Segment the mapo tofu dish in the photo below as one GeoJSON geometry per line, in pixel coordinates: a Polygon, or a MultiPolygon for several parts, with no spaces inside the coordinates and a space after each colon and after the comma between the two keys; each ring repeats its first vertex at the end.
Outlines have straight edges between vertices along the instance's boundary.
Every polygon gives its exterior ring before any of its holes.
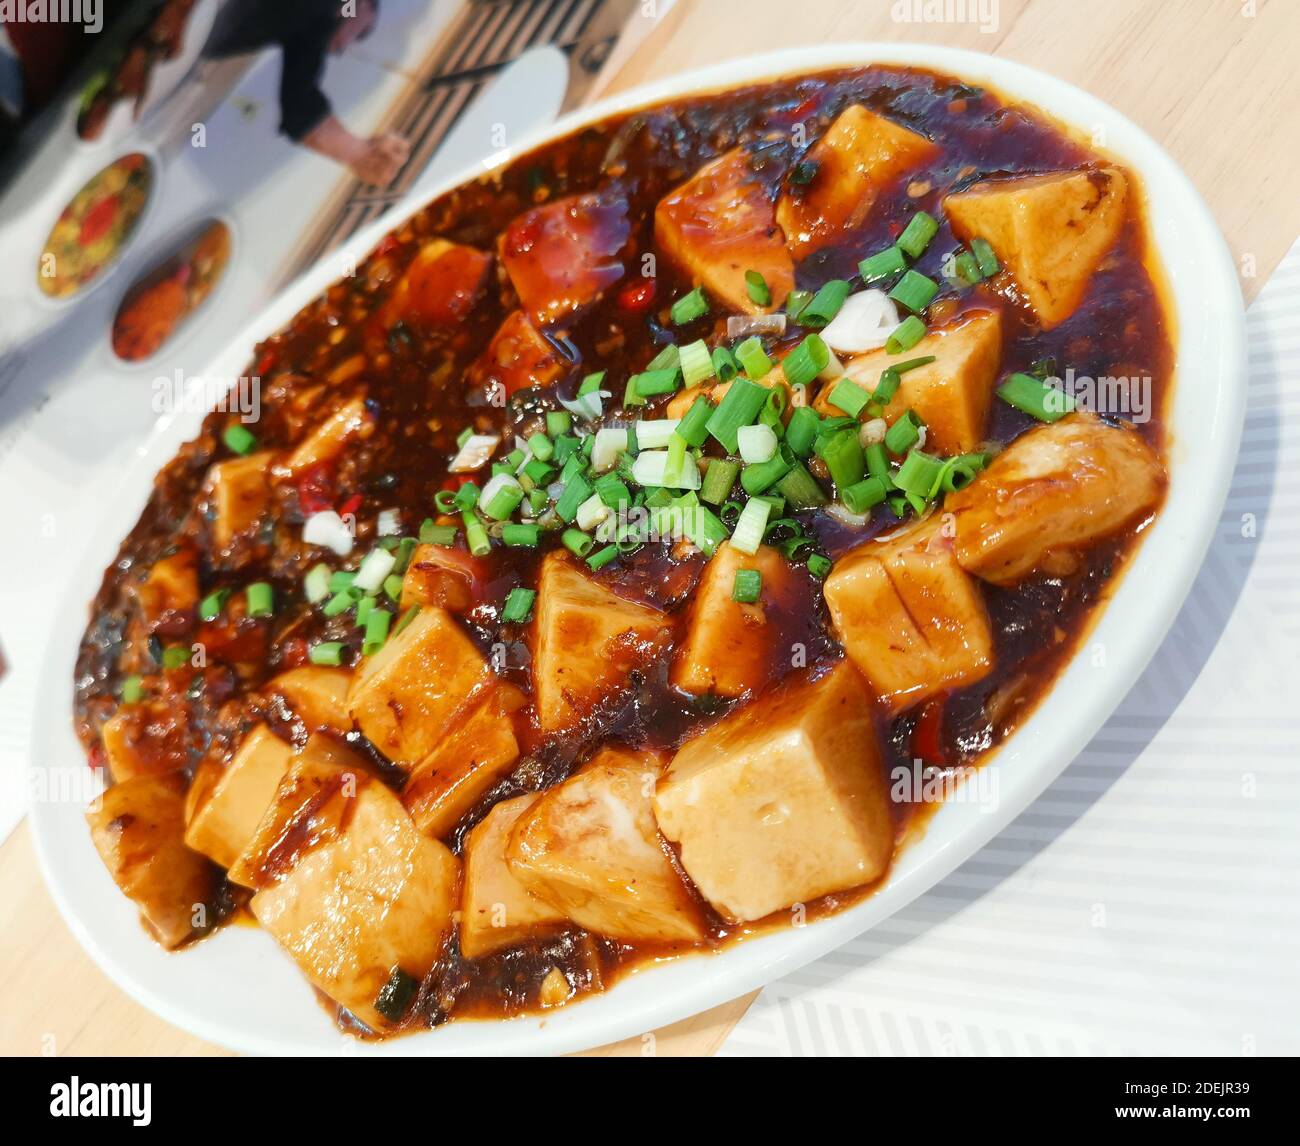
{"type": "Polygon", "coordinates": [[[584,127],[426,205],[256,351],[257,416],[218,409],[166,467],[95,600],[77,671],[77,730],[110,786],[88,817],[101,858],[159,943],[177,949],[234,920],[265,928],[350,1031],[379,1036],[462,1018],[540,1012],[606,989],[627,970],[840,909],[871,893],[922,818],[899,778],[946,776],[983,763],[1053,684],[1161,503],[1166,483],[1160,411],[1172,381],[1171,335],[1134,175],[1033,110],[928,70],[876,67],[778,80],[647,108],[584,127]],[[1083,377],[1114,383],[1090,394],[1066,383],[1083,377]]]}

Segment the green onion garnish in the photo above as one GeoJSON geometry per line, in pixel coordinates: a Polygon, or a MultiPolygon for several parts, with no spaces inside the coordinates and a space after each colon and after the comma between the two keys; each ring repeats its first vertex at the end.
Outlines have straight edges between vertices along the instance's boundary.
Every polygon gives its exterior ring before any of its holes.
{"type": "Polygon", "coordinates": [[[586,558],[589,568],[596,572],[618,558],[621,554],[619,546],[615,544],[610,544],[586,558]]]}
{"type": "Polygon", "coordinates": [[[806,385],[814,380],[827,366],[830,360],[830,350],[818,334],[809,334],[783,361],[782,365],[787,379],[792,386],[806,385]]]}
{"type": "Polygon", "coordinates": [[[971,240],[971,251],[977,262],[978,268],[984,277],[990,277],[998,273],[1001,268],[999,261],[992,247],[985,239],[977,237],[971,240]]]}
{"type": "Polygon", "coordinates": [[[825,504],[827,499],[823,491],[816,480],[802,463],[794,463],[791,468],[776,484],[775,488],[794,509],[811,509],[825,504]]]}
{"type": "Polygon", "coordinates": [[[797,456],[805,458],[811,454],[817,433],[821,424],[821,417],[816,410],[810,407],[798,407],[792,413],[785,432],[785,442],[797,456]]]}
{"type": "Polygon", "coordinates": [[[563,533],[561,538],[565,547],[577,557],[584,558],[591,552],[595,544],[594,539],[589,535],[581,530],[574,528],[567,528],[563,533]]]}
{"type": "Polygon", "coordinates": [[[389,629],[393,614],[387,610],[379,608],[373,608],[368,614],[364,627],[363,655],[372,656],[382,648],[388,637],[389,629]]]}
{"type": "Polygon", "coordinates": [[[890,426],[885,435],[884,444],[887,450],[895,456],[902,456],[920,440],[920,429],[923,424],[917,414],[909,408],[903,415],[890,426]]]}
{"type": "Polygon", "coordinates": [[[814,553],[808,557],[807,566],[810,573],[819,580],[824,580],[833,567],[832,560],[823,554],[814,553]]]}
{"type": "Polygon", "coordinates": [[[419,613],[420,609],[420,605],[413,605],[405,611],[392,632],[393,637],[400,635],[419,613]]]}
{"type": "Polygon", "coordinates": [[[730,543],[733,548],[750,555],[755,554],[762,541],[772,507],[771,502],[759,497],[753,497],[745,505],[736,524],[730,543]]]}
{"type": "Polygon", "coordinates": [[[546,434],[553,439],[565,434],[572,428],[573,416],[568,410],[548,411],[545,416],[546,434]]]}
{"type": "Polygon", "coordinates": [[[702,317],[709,312],[708,302],[701,288],[697,287],[674,302],[670,309],[671,322],[675,325],[684,325],[702,317]]]}
{"type": "Polygon", "coordinates": [[[911,219],[897,240],[897,247],[913,259],[918,259],[938,231],[939,223],[925,211],[918,211],[911,219]]]}
{"type": "Polygon", "coordinates": [[[862,480],[865,473],[865,460],[863,450],[858,438],[858,430],[854,427],[847,427],[819,438],[816,448],[818,454],[825,462],[837,489],[842,490],[862,480]]]}
{"type": "Polygon", "coordinates": [[[375,607],[376,603],[374,598],[370,596],[363,596],[357,603],[355,613],[355,622],[357,627],[364,628],[370,614],[375,607]]]}
{"type": "Polygon", "coordinates": [[[707,423],[708,432],[732,455],[738,450],[737,434],[740,427],[754,424],[768,397],[768,389],[745,378],[737,377],[732,383],[717,408],[712,412],[707,423]]]}
{"type": "Polygon", "coordinates": [[[674,432],[693,448],[698,448],[703,445],[708,435],[708,423],[714,411],[714,405],[701,394],[696,399],[686,414],[678,423],[674,432]]]}
{"type": "Polygon", "coordinates": [[[904,492],[928,499],[932,494],[932,490],[940,483],[944,466],[943,460],[925,453],[918,449],[912,449],[907,455],[893,479],[895,486],[904,492]]]}
{"type": "Polygon", "coordinates": [[[404,584],[402,576],[396,574],[392,574],[384,580],[382,587],[385,594],[395,603],[400,603],[404,584]]]}
{"type": "Polygon", "coordinates": [[[223,433],[223,440],[226,446],[235,454],[243,456],[248,454],[256,448],[257,442],[256,437],[242,424],[235,422],[228,424],[223,433]]]}
{"type": "Polygon", "coordinates": [[[517,587],[510,590],[505,600],[501,614],[501,621],[505,623],[525,623],[530,618],[536,597],[536,591],[530,589],[517,587]]]}
{"type": "Polygon", "coordinates": [[[726,346],[718,346],[712,353],[712,358],[714,373],[720,382],[729,382],[735,377],[739,370],[739,366],[733,353],[726,346]]]}
{"type": "Polygon", "coordinates": [[[472,512],[467,511],[462,514],[462,521],[465,528],[467,545],[472,555],[477,557],[486,556],[491,550],[491,542],[484,525],[472,512]]]}
{"type": "Polygon", "coordinates": [[[169,646],[163,649],[161,661],[164,671],[172,671],[189,666],[191,654],[189,647],[179,646],[169,646]]]}
{"type": "Polygon", "coordinates": [[[841,498],[846,508],[852,513],[859,515],[865,514],[873,507],[883,502],[889,492],[884,482],[879,477],[869,476],[841,490],[841,498]]]}
{"type": "Polygon", "coordinates": [[[642,405],[647,397],[675,392],[678,387],[679,370],[674,368],[647,371],[634,375],[628,381],[628,389],[635,399],[629,404],[626,397],[624,404],[642,405]]]}
{"type": "Polygon", "coordinates": [[[332,642],[321,642],[311,647],[308,654],[311,664],[326,666],[338,666],[342,664],[342,654],[344,646],[342,642],[334,641],[332,642]]]}
{"type": "Polygon", "coordinates": [[[352,608],[360,598],[360,592],[349,588],[339,591],[322,606],[322,613],[327,617],[337,616],[352,608]]]}
{"type": "Polygon", "coordinates": [[[734,577],[731,596],[733,601],[748,604],[752,604],[758,601],[762,591],[762,579],[761,574],[758,570],[750,569],[741,569],[736,572],[734,577]]]}
{"type": "Polygon", "coordinates": [[[545,433],[536,432],[527,439],[527,444],[532,453],[534,458],[544,462],[550,460],[554,452],[554,445],[545,433]]]}
{"type": "Polygon", "coordinates": [[[769,460],[745,466],[741,474],[741,485],[751,496],[763,493],[788,473],[792,467],[792,463],[778,452],[769,460]]]}
{"type": "Polygon", "coordinates": [[[849,416],[856,418],[871,399],[871,394],[862,387],[848,378],[842,378],[832,389],[828,398],[829,403],[842,411],[849,416]]]}
{"type": "Polygon", "coordinates": [[[1041,421],[1050,423],[1058,420],[1075,409],[1075,402],[1072,396],[1030,375],[1022,373],[1013,373],[996,391],[999,397],[1015,408],[1041,421]]]}
{"type": "Polygon", "coordinates": [[[456,526],[435,524],[432,520],[426,520],[421,526],[419,532],[419,539],[421,543],[445,547],[449,547],[454,545],[459,532],[456,526]]]}
{"type": "Polygon", "coordinates": [[[708,467],[704,475],[699,496],[700,501],[719,506],[724,503],[732,490],[740,473],[740,464],[732,460],[715,458],[709,460],[708,467]]]}
{"type": "MultiPolygon", "coordinates": [[[[681,346],[679,351],[680,369],[687,387],[695,386],[714,375],[713,361],[708,349],[703,340],[698,340],[681,346]]],[[[646,389],[638,381],[638,389],[641,394],[655,393],[646,389]]]]}
{"type": "Polygon", "coordinates": [[[541,530],[540,525],[530,524],[507,523],[502,529],[502,540],[507,547],[535,548],[540,544],[541,530]]]}
{"type": "Polygon", "coordinates": [[[933,299],[939,288],[936,282],[920,272],[909,269],[889,293],[889,297],[910,311],[917,312],[923,311],[933,299]]]}
{"type": "Polygon", "coordinates": [[[866,284],[876,282],[907,270],[907,261],[901,249],[896,246],[891,246],[859,262],[859,271],[866,284]]]}
{"type": "Polygon", "coordinates": [[[140,702],[144,694],[142,678],[138,675],[132,675],[123,679],[120,690],[121,701],[125,704],[135,704],[140,702]]]}
{"type": "Polygon", "coordinates": [[[773,368],[773,363],[763,349],[762,343],[757,336],[750,336],[735,349],[735,357],[749,378],[755,381],[761,380],[773,368]]]}
{"type": "MultiPolygon", "coordinates": [[[[305,580],[305,596],[313,603],[322,599],[328,594],[328,567],[323,564],[319,564],[310,571],[305,580]],[[313,590],[317,591],[319,595],[313,596],[313,590]]],[[[229,589],[218,589],[204,598],[199,604],[199,619],[209,623],[219,617],[231,592],[229,589]]]]}
{"type": "Polygon", "coordinates": [[[790,322],[798,322],[807,306],[813,300],[813,292],[805,290],[793,290],[788,295],[785,302],[785,309],[790,322]]]}
{"type": "Polygon", "coordinates": [[[593,493],[593,487],[581,473],[574,473],[567,482],[564,490],[556,504],[555,511],[560,518],[567,523],[572,523],[576,516],[579,508],[593,493]]]}
{"type": "Polygon", "coordinates": [[[926,333],[926,325],[917,315],[913,314],[906,317],[889,335],[886,342],[886,352],[891,355],[904,352],[919,343],[926,333]]]}
{"type": "Polygon", "coordinates": [[[841,308],[850,291],[850,287],[848,281],[835,279],[823,284],[800,314],[799,321],[804,327],[822,328],[832,320],[841,308]]]}
{"type": "Polygon", "coordinates": [[[751,301],[760,306],[765,307],[771,305],[771,292],[763,275],[755,270],[747,270],[744,275],[748,295],[751,301]]]}
{"type": "Polygon", "coordinates": [[[974,255],[968,251],[963,251],[954,258],[954,268],[958,278],[969,285],[975,285],[982,280],[983,274],[974,255]]]}
{"type": "Polygon", "coordinates": [[[453,507],[463,513],[474,508],[478,501],[480,490],[474,482],[467,482],[459,488],[453,499],[453,507]]]}
{"type": "Polygon", "coordinates": [[[246,587],[247,616],[256,618],[271,616],[274,611],[274,600],[272,586],[267,582],[255,582],[246,587]]]}

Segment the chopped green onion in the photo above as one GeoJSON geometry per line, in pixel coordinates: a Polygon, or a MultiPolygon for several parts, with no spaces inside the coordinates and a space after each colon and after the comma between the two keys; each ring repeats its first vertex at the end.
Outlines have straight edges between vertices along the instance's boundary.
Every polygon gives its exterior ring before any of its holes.
{"type": "Polygon", "coordinates": [[[833,567],[831,560],[823,554],[814,553],[807,559],[807,567],[810,573],[819,580],[824,580],[833,567]]]}
{"type": "Polygon", "coordinates": [[[890,483],[890,468],[886,448],[882,442],[875,442],[866,446],[864,450],[867,474],[880,479],[887,487],[890,483]]]}
{"type": "Polygon", "coordinates": [[[555,511],[560,518],[567,523],[572,523],[576,517],[579,507],[593,494],[593,487],[581,473],[575,473],[567,482],[564,490],[556,504],[555,511]]]}
{"type": "Polygon", "coordinates": [[[968,285],[974,285],[982,281],[983,274],[974,255],[968,251],[963,251],[956,255],[953,264],[957,277],[968,285]]]}
{"type": "Polygon", "coordinates": [[[926,499],[932,496],[932,491],[941,482],[944,465],[943,460],[913,448],[907,455],[893,479],[895,486],[905,493],[911,493],[926,499]]]}
{"type": "Polygon", "coordinates": [[[595,491],[603,503],[611,509],[617,510],[629,506],[632,501],[632,495],[626,483],[615,473],[608,473],[597,479],[594,485],[595,491]]]}
{"type": "Polygon", "coordinates": [[[756,336],[750,336],[735,349],[735,357],[750,379],[757,381],[762,379],[772,368],[773,364],[764,350],[760,339],[756,336]]]}
{"type": "Polygon", "coordinates": [[[1072,396],[1028,374],[1014,373],[995,391],[999,397],[1015,408],[1043,422],[1055,422],[1075,409],[1075,402],[1072,396]]]}
{"type": "Polygon", "coordinates": [[[453,500],[453,507],[463,513],[472,509],[476,506],[479,498],[479,489],[474,482],[466,482],[457,491],[453,500]]]}
{"type": "Polygon", "coordinates": [[[702,317],[709,312],[708,302],[701,288],[697,287],[674,302],[670,309],[671,322],[675,325],[684,325],[702,317]]]}
{"type": "Polygon", "coordinates": [[[488,517],[498,521],[503,521],[512,515],[523,499],[525,492],[519,482],[508,473],[494,476],[486,485],[481,496],[481,508],[488,517]]]}
{"type": "Polygon", "coordinates": [[[841,490],[841,498],[846,508],[852,513],[859,515],[867,513],[870,509],[884,501],[889,491],[885,484],[879,477],[869,476],[841,490]]]}
{"type": "Polygon", "coordinates": [[[456,493],[451,490],[438,490],[434,496],[434,505],[437,511],[441,514],[449,514],[456,510],[456,502],[455,504],[456,493]]]}
{"type": "MultiPolygon", "coordinates": [[[[328,595],[328,567],[322,563],[314,567],[305,578],[304,589],[307,599],[314,603],[328,595]]],[[[230,589],[218,589],[204,598],[199,604],[199,617],[201,621],[210,622],[219,617],[231,593],[230,589]]]]}
{"type": "Polygon", "coordinates": [[[453,546],[460,531],[455,526],[434,524],[430,519],[421,524],[419,535],[419,539],[421,543],[445,547],[453,546]]]}
{"type": "Polygon", "coordinates": [[[420,610],[420,605],[413,605],[405,611],[393,630],[391,636],[395,637],[401,634],[417,616],[420,610]]]}
{"type": "Polygon", "coordinates": [[[594,553],[586,559],[590,569],[597,571],[618,558],[622,554],[617,544],[611,544],[594,553]]]}
{"type": "Polygon", "coordinates": [[[856,418],[871,399],[871,395],[862,387],[848,378],[842,378],[832,389],[828,398],[829,403],[842,411],[849,416],[856,418]]]}
{"type": "Polygon", "coordinates": [[[776,453],[779,445],[778,439],[771,427],[761,424],[740,427],[737,434],[738,450],[743,461],[749,464],[768,462],[776,453]]]}
{"type": "Polygon", "coordinates": [[[971,240],[970,248],[984,277],[990,277],[998,273],[1001,268],[996,254],[988,241],[982,238],[977,237],[971,240]]]}
{"type": "Polygon", "coordinates": [[[491,550],[491,542],[486,529],[481,520],[471,512],[466,511],[462,515],[462,520],[465,528],[467,545],[472,555],[477,557],[486,556],[491,550]]]}
{"type": "Polygon", "coordinates": [[[935,281],[917,271],[909,269],[889,293],[889,297],[910,311],[917,312],[923,311],[937,294],[939,287],[935,281]]]}
{"type": "Polygon", "coordinates": [[[247,586],[245,594],[247,605],[246,613],[249,617],[258,618],[272,615],[274,611],[274,600],[272,586],[267,582],[256,582],[247,586]]]}
{"type": "Polygon", "coordinates": [[[820,438],[815,449],[825,462],[837,489],[842,490],[862,480],[865,473],[865,458],[856,427],[848,427],[820,438]]]}
{"type": "Polygon", "coordinates": [[[691,448],[700,448],[708,437],[708,424],[714,409],[713,404],[701,394],[696,399],[686,414],[676,425],[675,431],[691,448]]]}
{"type": "Polygon", "coordinates": [[[886,342],[886,352],[891,355],[897,354],[907,350],[919,343],[926,333],[925,323],[917,316],[913,314],[906,317],[889,335],[886,342]]]}
{"type": "Polygon", "coordinates": [[[740,464],[730,459],[710,459],[699,495],[700,500],[715,505],[720,505],[725,502],[734,486],[740,471],[740,464]]]}
{"type": "Polygon", "coordinates": [[[192,651],[188,647],[179,645],[166,647],[162,653],[161,664],[164,671],[172,671],[189,666],[192,651]]]}
{"type": "Polygon", "coordinates": [[[745,466],[741,474],[741,485],[751,496],[763,493],[788,473],[792,467],[791,462],[778,452],[769,460],[745,466]]]}
{"type": "Polygon", "coordinates": [[[768,397],[768,389],[744,378],[736,377],[718,406],[712,413],[707,423],[708,432],[719,442],[728,453],[735,453],[738,448],[737,435],[740,427],[755,423],[768,397]]]}
{"type": "Polygon", "coordinates": [[[720,382],[729,382],[735,377],[739,370],[739,366],[732,352],[726,346],[718,346],[712,353],[712,358],[714,373],[720,382]]]}
{"type": "Polygon", "coordinates": [[[562,541],[566,548],[576,556],[584,558],[589,554],[594,547],[595,542],[587,533],[575,528],[567,528],[562,535],[562,541]]]}
{"type": "MultiPolygon", "coordinates": [[[[628,387],[639,401],[635,401],[630,404],[643,404],[645,398],[674,392],[678,387],[679,370],[675,368],[649,371],[634,375],[628,380],[628,387]]],[[[629,404],[625,399],[625,405],[629,404]]]]}
{"type": "Polygon", "coordinates": [[[765,533],[768,519],[772,506],[770,502],[761,498],[754,497],[747,502],[738,520],[730,542],[731,546],[741,552],[751,555],[756,553],[765,533]]]}
{"type": "Polygon", "coordinates": [[[748,604],[752,604],[758,601],[761,594],[762,584],[762,576],[758,570],[750,569],[741,569],[736,571],[733,581],[731,597],[733,601],[748,604]]]}
{"type": "Polygon", "coordinates": [[[553,439],[568,433],[572,427],[573,415],[567,410],[547,412],[545,417],[546,431],[547,435],[553,439]]]}
{"type": "Polygon", "coordinates": [[[554,453],[554,445],[545,433],[536,432],[527,439],[527,444],[532,453],[534,458],[544,462],[550,460],[554,453]]]}
{"type": "Polygon", "coordinates": [[[907,261],[901,249],[897,246],[891,246],[859,262],[859,271],[865,283],[869,284],[903,272],[907,269],[907,261]]]}
{"type": "Polygon", "coordinates": [[[884,444],[888,451],[895,456],[902,456],[920,440],[920,429],[923,424],[914,411],[910,409],[889,427],[885,435],[884,444]]]}
{"type": "Polygon", "coordinates": [[[331,617],[339,615],[353,607],[361,596],[359,591],[348,588],[339,591],[322,606],[322,612],[324,616],[331,617]]]}
{"type": "Polygon", "coordinates": [[[123,679],[120,691],[120,698],[124,704],[135,704],[140,702],[144,694],[142,677],[138,675],[132,675],[123,679]]]}
{"type": "Polygon", "coordinates": [[[536,591],[530,589],[517,587],[510,590],[505,600],[501,614],[501,621],[505,623],[524,623],[530,618],[536,597],[536,591]]]}
{"type": "Polygon", "coordinates": [[[827,499],[823,491],[816,480],[802,463],[796,463],[776,484],[777,491],[796,509],[809,509],[824,505],[827,499]]]}
{"type": "Polygon", "coordinates": [[[237,422],[233,422],[226,427],[223,433],[223,440],[226,446],[235,454],[243,456],[249,454],[256,448],[257,439],[245,426],[237,422]]]}
{"type": "Polygon", "coordinates": [[[910,220],[897,240],[897,247],[913,259],[919,258],[939,230],[939,223],[925,211],[918,211],[910,220]]]}
{"type": "Polygon", "coordinates": [[[393,574],[385,579],[382,587],[385,594],[395,603],[400,603],[404,584],[403,579],[399,574],[393,574]]]}
{"type": "MultiPolygon", "coordinates": [[[[713,360],[706,345],[703,340],[698,340],[680,347],[679,354],[681,369],[686,387],[694,386],[714,376],[713,360]]],[[[642,393],[650,393],[639,384],[637,389],[642,393]]]]}
{"type": "Polygon", "coordinates": [[[850,284],[845,280],[834,279],[823,284],[800,314],[799,323],[805,327],[822,328],[832,320],[841,308],[850,291],[850,284]]]}
{"type": "Polygon", "coordinates": [[[541,532],[540,526],[535,524],[525,524],[509,523],[503,526],[501,535],[503,543],[509,547],[535,548],[540,544],[541,532]]]}
{"type": "Polygon", "coordinates": [[[771,305],[771,292],[764,277],[760,272],[753,270],[747,270],[744,275],[748,296],[752,302],[761,307],[765,307],[771,305]]]}
{"type": "Polygon", "coordinates": [[[474,436],[474,430],[472,426],[466,426],[456,438],[456,442],[458,449],[463,448],[470,438],[474,436]]]}
{"type": "Polygon", "coordinates": [[[393,614],[386,609],[374,608],[368,612],[364,627],[363,656],[372,656],[380,650],[387,640],[393,614]]]}
{"type": "Polygon", "coordinates": [[[790,322],[798,322],[807,306],[813,299],[813,292],[805,290],[793,290],[786,296],[785,307],[790,322]]]}
{"type": "Polygon", "coordinates": [[[794,410],[786,427],[785,442],[797,456],[806,458],[810,455],[821,423],[821,417],[816,410],[810,407],[799,407],[794,410]]]}
{"type": "Polygon", "coordinates": [[[370,596],[364,596],[357,602],[355,614],[355,622],[358,627],[364,628],[367,620],[376,603],[374,598],[370,596]]]}
{"type": "Polygon", "coordinates": [[[783,361],[782,365],[787,379],[792,386],[806,385],[814,380],[827,366],[830,360],[830,351],[823,339],[817,334],[809,334],[783,361]]]}
{"type": "Polygon", "coordinates": [[[344,647],[342,642],[335,641],[331,642],[321,642],[311,647],[308,654],[309,660],[312,664],[324,666],[338,666],[342,664],[342,655],[344,647]]]}

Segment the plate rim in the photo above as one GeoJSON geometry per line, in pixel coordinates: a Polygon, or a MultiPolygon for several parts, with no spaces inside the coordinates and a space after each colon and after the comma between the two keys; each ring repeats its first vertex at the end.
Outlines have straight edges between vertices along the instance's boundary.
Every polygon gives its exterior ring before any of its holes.
{"type": "MultiPolygon", "coordinates": [[[[874,926],[947,876],[1019,815],[1066,767],[1111,714],[1160,646],[1198,572],[1220,516],[1240,438],[1245,404],[1245,320],[1234,262],[1209,210],[1190,181],[1164,149],[1118,110],[1073,84],[1013,60],[962,49],[913,42],[861,43],[788,49],[740,58],[681,73],[604,99],[528,136],[468,171],[446,180],[418,201],[397,205],[278,293],[261,315],[233,337],[206,377],[221,377],[226,362],[249,362],[254,344],[279,328],[336,277],[339,264],[368,252],[380,237],[442,193],[589,123],[672,98],[839,67],[915,66],[986,81],[1011,101],[1024,101],[1074,130],[1090,119],[1121,134],[1143,154],[1117,153],[1140,177],[1147,196],[1180,201],[1176,219],[1148,219],[1162,267],[1169,272],[1168,228],[1216,264],[1200,285],[1211,313],[1227,319],[1213,330],[1191,330],[1177,283],[1169,283],[1168,300],[1175,317],[1176,383],[1166,416],[1171,484],[1166,506],[1141,541],[1093,625],[1093,634],[1117,628],[1114,620],[1138,594],[1138,578],[1163,573],[1169,580],[1147,610],[1114,635],[1123,654],[1077,711],[1051,702],[1079,673],[1081,649],[1071,658],[1031,717],[1001,746],[985,767],[1029,761],[1010,776],[1010,795],[993,811],[949,832],[957,804],[938,810],[924,836],[905,847],[885,884],[861,903],[801,929],[783,928],[712,953],[690,955],[631,974],[607,992],[546,1015],[497,1020],[460,1020],[438,1028],[376,1043],[350,1041],[344,1053],[383,1056],[418,1054],[563,1053],[597,1046],[658,1028],[745,994],[827,953],[874,926]],[[1195,369],[1218,379],[1209,403],[1199,394],[1210,452],[1197,452],[1197,470],[1186,467],[1176,411],[1192,364],[1183,362],[1188,338],[1206,340],[1215,353],[1195,369]],[[1199,509],[1169,513],[1199,477],[1199,509]],[[1172,566],[1157,566],[1161,554],[1174,557],[1172,566]],[[1049,731],[1044,715],[1058,719],[1049,731]]],[[[337,1054],[337,1038],[302,1040],[259,1029],[230,1028],[157,991],[94,934],[75,907],[76,877],[66,883],[56,852],[58,803],[32,802],[29,814],[41,874],[72,933],[111,980],[159,1017],[216,1044],[252,1054],[337,1054]]],[[[84,574],[68,586],[75,605],[62,619],[40,672],[37,723],[28,767],[34,772],[72,745],[83,768],[84,758],[71,728],[68,636],[85,628],[84,574]]],[[[104,521],[79,552],[97,585],[125,533],[112,520],[135,521],[157,471],[202,418],[183,411],[161,417],[109,496],[134,488],[133,511],[104,521]]],[[[144,944],[153,947],[135,920],[134,905],[118,894],[144,944]]],[[[89,848],[89,836],[78,808],[73,810],[89,848]]],[[[317,1007],[307,993],[294,1006],[317,1007]]],[[[213,949],[221,936],[192,949],[213,949]]]]}

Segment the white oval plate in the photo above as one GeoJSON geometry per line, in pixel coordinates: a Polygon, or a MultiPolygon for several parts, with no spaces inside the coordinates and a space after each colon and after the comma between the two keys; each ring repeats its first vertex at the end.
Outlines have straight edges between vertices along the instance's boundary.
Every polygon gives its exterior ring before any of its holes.
{"type": "MultiPolygon", "coordinates": [[[[236,926],[183,952],[167,955],[147,938],[129,901],[120,894],[94,851],[79,801],[34,802],[30,819],[48,885],[71,928],[102,968],[131,995],[162,1017],[206,1039],[249,1053],[378,1055],[571,1052],[646,1032],[746,993],[824,954],[879,922],[947,875],[1018,815],[1080,751],[1131,687],[1157,648],[1190,588],[1219,515],[1236,457],[1244,409],[1244,316],[1233,263],[1206,205],[1168,155],[1140,129],[1100,100],[1064,82],[1010,61],[948,48],[900,44],[863,44],[793,50],[726,63],[649,86],[591,107],[495,158],[497,165],[588,122],[645,104],[776,76],[875,63],[913,64],[988,85],[1106,139],[1109,150],[1143,178],[1157,253],[1168,275],[1177,322],[1177,379],[1169,416],[1171,483],[1168,499],[1092,633],[1107,653],[1103,671],[1076,655],[1040,706],[996,755],[998,802],[948,803],[932,818],[924,835],[903,851],[881,890],[850,910],[801,928],[781,930],[731,946],[719,954],[688,957],[641,970],[602,995],[546,1015],[493,1022],[465,1021],[377,1044],[360,1043],[338,1032],[295,967],[264,932],[236,926]]],[[[39,700],[33,783],[56,791],[58,775],[39,772],[87,768],[71,722],[74,659],[92,595],[148,496],[154,474],[201,425],[201,413],[179,413],[163,418],[116,493],[103,495],[104,521],[76,572],[62,620],[52,633],[39,700]]],[[[284,292],[209,370],[209,377],[237,377],[247,366],[255,342],[279,329],[334,279],[345,262],[358,263],[386,231],[421,206],[413,203],[378,221],[284,292]]]]}

